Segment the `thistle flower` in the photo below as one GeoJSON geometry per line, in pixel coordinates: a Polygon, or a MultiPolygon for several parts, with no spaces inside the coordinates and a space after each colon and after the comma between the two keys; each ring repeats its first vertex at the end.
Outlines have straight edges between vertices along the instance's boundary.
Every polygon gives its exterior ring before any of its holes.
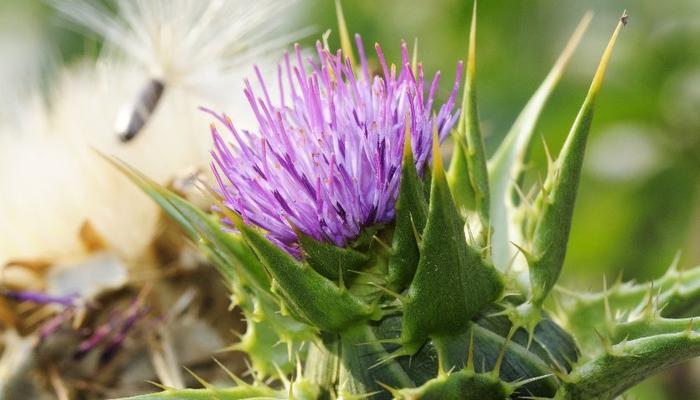
{"type": "Polygon", "coordinates": [[[237,130],[226,116],[218,116],[234,138],[229,145],[215,132],[214,166],[226,202],[219,211],[231,220],[220,223],[126,164],[117,164],[164,209],[215,262],[224,279],[235,289],[232,299],[247,318],[247,331],[233,348],[250,354],[253,372],[264,376],[251,385],[237,378],[234,388],[173,389],[132,399],[215,397],[221,393],[247,399],[270,397],[302,399],[339,398],[404,399],[614,399],[647,377],[669,366],[700,355],[700,326],[696,314],[700,290],[700,268],[681,272],[675,266],[651,284],[617,283],[599,293],[582,293],[559,288],[571,302],[552,309],[548,297],[557,284],[564,262],[581,172],[596,101],[618,37],[629,16],[623,13],[601,58],[586,97],[556,158],[549,156],[547,173],[533,201],[523,194],[530,149],[536,140],[535,127],[589,20],[586,16],[552,69],[491,158],[487,159],[480,131],[476,91],[476,4],[470,34],[462,120],[455,131],[455,150],[447,179],[437,143],[453,121],[452,96],[436,117],[430,118],[434,89],[424,102],[421,72],[414,81],[405,49],[401,69],[389,69],[378,50],[383,77],[370,79],[361,47],[362,73],[356,78],[350,61],[318,49],[320,58],[305,75],[298,49],[295,68],[287,59],[279,72],[283,94],[275,107],[262,81],[261,98],[255,97],[249,84],[246,93],[258,119],[260,136],[237,130]],[[384,222],[395,214],[395,221],[382,234],[382,250],[357,245],[342,249],[328,243],[314,243],[297,230],[334,244],[347,244],[364,226],[384,222]],[[286,379],[290,369],[271,374],[268,365],[275,343],[287,343],[288,358],[298,360],[294,383],[286,379]],[[506,244],[517,246],[527,264],[528,280],[495,256],[508,259],[506,244]],[[430,142],[434,148],[428,195],[419,176],[430,160],[423,146],[430,142]],[[475,212],[485,228],[484,240],[473,237],[467,215],[475,212]],[[395,191],[393,170],[401,166],[401,177],[395,209],[391,207],[395,191]],[[407,133],[403,165],[394,159],[405,129],[407,133]],[[259,382],[274,376],[287,383],[280,391],[259,382]],[[226,234],[231,221],[241,235],[226,234]],[[270,241],[247,222],[267,230],[270,241]],[[294,259],[278,246],[296,255],[304,254],[303,260],[294,259]],[[295,322],[312,327],[312,332],[299,329],[295,322]],[[428,141],[431,126],[437,127],[428,141]]]}
{"type": "Polygon", "coordinates": [[[297,230],[315,239],[343,246],[360,234],[362,228],[392,221],[399,184],[405,132],[409,132],[417,170],[421,174],[429,160],[433,128],[437,129],[441,140],[448,135],[457,117],[453,109],[461,73],[461,63],[449,99],[431,116],[440,74],[436,73],[426,93],[426,83],[422,66],[418,64],[414,75],[406,46],[402,43],[402,59],[400,67],[388,66],[379,45],[375,45],[382,72],[380,76],[371,77],[359,34],[355,39],[360,54],[361,72],[356,74],[348,56],[340,51],[334,55],[317,43],[318,61],[308,60],[310,71],[306,73],[299,46],[295,50],[296,61],[287,54],[278,69],[279,101],[273,101],[258,69],[256,71],[262,97],[258,96],[247,80],[245,94],[258,121],[259,135],[245,130],[239,131],[227,116],[213,113],[232,135],[233,143],[227,143],[212,124],[215,151],[212,165],[227,206],[241,214],[245,220],[267,231],[269,239],[292,254],[299,256],[297,230]]]}

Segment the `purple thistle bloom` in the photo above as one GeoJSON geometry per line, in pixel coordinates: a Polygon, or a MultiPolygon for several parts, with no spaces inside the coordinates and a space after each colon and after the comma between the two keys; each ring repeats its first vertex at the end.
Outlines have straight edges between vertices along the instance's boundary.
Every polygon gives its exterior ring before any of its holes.
{"type": "Polygon", "coordinates": [[[363,227],[392,222],[394,218],[394,204],[398,194],[406,121],[410,121],[411,143],[417,169],[420,175],[431,158],[432,132],[435,123],[441,140],[447,136],[458,116],[453,110],[463,65],[458,64],[455,82],[449,100],[434,115],[433,104],[440,76],[438,71],[427,90],[422,65],[417,65],[417,77],[412,70],[406,45],[402,43],[402,63],[400,67],[388,66],[379,45],[375,45],[382,72],[380,76],[371,77],[360,36],[355,37],[361,60],[361,72],[357,77],[348,59],[339,50],[334,56],[317,42],[318,61],[308,60],[309,72],[305,70],[300,49],[296,45],[294,62],[287,53],[278,70],[279,101],[273,103],[259,70],[255,70],[262,95],[255,93],[246,79],[245,94],[257,118],[259,134],[237,130],[229,118],[210,111],[231,133],[233,141],[226,143],[212,123],[214,146],[212,167],[224,198],[224,204],[241,215],[247,224],[254,224],[266,231],[269,239],[296,257],[300,256],[298,238],[293,227],[314,238],[341,246],[358,237],[363,227]]]}

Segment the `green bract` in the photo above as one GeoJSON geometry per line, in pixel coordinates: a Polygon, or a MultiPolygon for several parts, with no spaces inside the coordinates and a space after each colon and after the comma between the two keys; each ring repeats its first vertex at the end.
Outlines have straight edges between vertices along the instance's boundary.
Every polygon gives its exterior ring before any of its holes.
{"type": "MultiPolygon", "coordinates": [[[[699,324],[693,321],[700,305],[700,272],[671,270],[654,285],[618,283],[598,294],[563,291],[561,307],[554,314],[545,301],[556,284],[564,261],[580,175],[595,102],[619,32],[627,19],[625,14],[615,30],[561,152],[549,162],[547,174],[533,199],[521,188],[538,118],[570,59],[591,17],[586,16],[552,69],[494,155],[487,160],[479,127],[475,81],[476,25],[472,21],[462,116],[453,135],[455,149],[448,172],[444,170],[437,137],[434,133],[432,167],[422,179],[415,166],[410,135],[405,135],[402,169],[394,223],[364,229],[363,235],[343,249],[297,232],[302,255],[298,259],[268,240],[258,228],[248,224],[213,193],[220,211],[239,233],[229,233],[218,221],[127,166],[116,163],[177,222],[211,259],[231,286],[233,301],[247,317],[248,330],[232,349],[248,353],[256,380],[252,384],[237,380],[233,388],[169,389],[137,399],[412,399],[502,399],[515,398],[612,399],[656,371],[700,354],[699,324]],[[278,379],[268,386],[262,381],[270,377],[278,379]]],[[[346,52],[351,51],[349,37],[343,30],[341,37],[346,52]]]]}

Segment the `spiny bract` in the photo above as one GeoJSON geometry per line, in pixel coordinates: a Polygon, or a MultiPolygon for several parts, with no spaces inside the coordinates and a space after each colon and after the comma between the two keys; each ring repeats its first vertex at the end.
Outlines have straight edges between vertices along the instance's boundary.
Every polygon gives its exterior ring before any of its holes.
{"type": "Polygon", "coordinates": [[[591,18],[585,17],[555,65],[493,156],[487,160],[479,130],[475,85],[475,12],[471,29],[461,118],[452,132],[455,149],[448,172],[444,170],[438,142],[452,124],[452,97],[436,116],[430,117],[434,88],[425,96],[421,68],[404,52],[400,68],[388,67],[378,51],[382,72],[372,79],[362,50],[358,75],[344,20],[339,12],[343,52],[333,55],[321,47],[308,75],[300,59],[292,69],[287,61],[278,75],[288,81],[289,97],[274,103],[262,87],[263,100],[256,99],[249,88],[246,93],[258,117],[259,135],[238,132],[226,117],[218,118],[235,136],[230,145],[215,133],[214,169],[219,173],[220,191],[210,190],[216,204],[213,218],[124,164],[116,164],[173,217],[211,259],[231,286],[233,302],[247,315],[248,330],[232,348],[249,354],[253,383],[234,377],[235,387],[221,389],[203,381],[204,389],[172,389],[138,399],[386,399],[505,399],[512,398],[613,399],[638,382],[661,369],[700,354],[698,324],[691,319],[700,301],[700,271],[678,272],[674,267],[651,290],[642,285],[620,283],[598,294],[568,293],[555,319],[550,319],[545,301],[557,281],[564,260],[580,172],[595,101],[617,37],[628,16],[623,15],[601,59],[589,91],[559,155],[550,161],[547,175],[534,199],[524,195],[521,186],[537,120],[591,18]]]}

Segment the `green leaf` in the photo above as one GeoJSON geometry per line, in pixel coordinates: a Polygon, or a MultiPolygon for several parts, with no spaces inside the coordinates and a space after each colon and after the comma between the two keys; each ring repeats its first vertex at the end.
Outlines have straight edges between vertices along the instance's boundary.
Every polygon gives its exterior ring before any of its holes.
{"type": "Polygon", "coordinates": [[[199,233],[205,245],[213,251],[223,255],[228,264],[234,265],[237,274],[237,278],[243,280],[244,283],[253,287],[259,292],[267,292],[270,287],[270,281],[262,266],[255,256],[245,244],[240,236],[224,231],[220,223],[190,203],[173,193],[163,189],[163,194],[170,202],[191,224],[199,233]]]}
{"type": "MultiPolygon", "coordinates": [[[[478,372],[493,372],[503,352],[499,375],[500,379],[506,382],[517,382],[527,377],[541,377],[523,383],[517,389],[514,398],[520,395],[548,398],[554,395],[559,385],[558,380],[549,374],[553,371],[569,372],[577,360],[578,354],[572,338],[553,322],[545,317],[537,327],[531,340],[526,330],[520,329],[513,334],[510,330],[514,327],[505,316],[497,314],[501,307],[489,307],[473,322],[470,329],[463,334],[449,338],[441,337],[430,340],[415,354],[410,357],[396,358],[399,363],[417,385],[422,385],[437,376],[443,371],[458,371],[468,367],[468,355],[471,354],[473,368],[478,372]],[[442,369],[438,369],[438,363],[442,364],[442,369]]],[[[401,316],[391,316],[383,320],[377,329],[377,336],[385,343],[389,343],[396,338],[401,329],[401,316]]],[[[387,350],[395,351],[398,345],[386,344],[387,350]]]]}
{"type": "Polygon", "coordinates": [[[556,378],[550,374],[555,370],[552,365],[546,364],[544,360],[536,356],[529,348],[527,343],[518,343],[509,338],[511,331],[506,336],[474,323],[473,334],[474,348],[472,366],[476,371],[483,372],[490,370],[493,375],[498,377],[502,380],[509,378],[518,383],[514,385],[513,389],[519,389],[515,398],[528,394],[535,394],[539,396],[548,397],[554,394],[558,385],[556,378]],[[531,381],[520,381],[527,376],[531,381]]]}
{"type": "Polygon", "coordinates": [[[516,186],[520,184],[524,175],[534,137],[535,128],[544,107],[562,76],[591,19],[590,12],[581,21],[554,65],[540,86],[519,115],[505,138],[489,161],[488,165],[490,181],[491,204],[490,209],[491,224],[493,229],[492,246],[492,255],[495,265],[501,270],[506,270],[517,250],[512,246],[511,242],[521,243],[521,236],[518,231],[518,225],[513,219],[518,200],[516,186]]]}
{"type": "Polygon", "coordinates": [[[479,216],[481,236],[479,242],[481,246],[486,246],[490,236],[490,227],[489,216],[490,212],[489,179],[483,138],[480,132],[476,88],[476,2],[474,2],[473,12],[469,40],[469,45],[462,108],[462,112],[454,138],[456,155],[448,173],[448,179],[457,207],[461,211],[468,209],[475,209],[479,216]]]}
{"type": "Polygon", "coordinates": [[[310,341],[307,355],[304,361],[303,374],[305,379],[321,387],[330,388],[336,384],[340,368],[340,344],[339,335],[331,334],[333,335],[322,335],[321,340],[310,341]]]}
{"type": "MultiPolygon", "coordinates": [[[[571,370],[573,363],[577,361],[579,356],[574,339],[555,323],[545,314],[532,333],[522,328],[513,333],[514,326],[505,315],[492,315],[499,312],[500,308],[486,310],[475,322],[478,327],[489,331],[503,338],[511,337],[508,346],[515,349],[514,354],[524,354],[516,349],[524,349],[526,355],[513,364],[527,365],[528,361],[532,363],[531,368],[528,372],[527,376],[535,376],[539,373],[544,375],[547,368],[564,372],[571,370]],[[545,369],[538,371],[534,367],[542,368],[543,364],[545,369]]],[[[523,374],[522,369],[511,375],[511,379],[518,379],[518,373],[523,374]]],[[[546,380],[538,381],[538,385],[549,384],[546,380]]],[[[477,343],[479,328],[474,330],[477,343]]],[[[502,377],[507,371],[502,369],[502,377]]],[[[477,345],[476,350],[482,350],[477,345]]],[[[508,353],[505,360],[508,361],[508,353]]]]}
{"type": "Polygon", "coordinates": [[[450,162],[450,166],[447,173],[447,181],[454,199],[456,205],[462,215],[466,215],[468,211],[476,209],[476,195],[471,184],[468,164],[466,156],[468,151],[466,141],[461,137],[457,135],[453,135],[454,147],[450,162]]]}
{"type": "Polygon", "coordinates": [[[684,318],[676,319],[651,316],[652,317],[643,317],[633,321],[619,323],[612,327],[611,338],[612,343],[619,343],[624,341],[664,334],[675,333],[679,333],[687,330],[691,330],[697,333],[700,328],[700,320],[693,318],[684,318]]]}
{"type": "Polygon", "coordinates": [[[236,387],[224,389],[211,388],[195,389],[174,389],[168,390],[158,393],[148,394],[120,399],[123,400],[209,400],[213,399],[226,400],[261,399],[288,399],[287,395],[273,390],[266,387],[258,387],[247,386],[243,387],[236,387]]]}
{"type": "Polygon", "coordinates": [[[123,163],[107,158],[107,160],[113,164],[147,194],[174,220],[183,228],[190,238],[213,255],[220,273],[228,280],[241,279],[247,284],[257,289],[259,293],[267,293],[270,288],[270,281],[261,265],[239,237],[224,231],[218,222],[202,211],[182,198],[163,187],[135,169],[123,163]]]}
{"type": "Polygon", "coordinates": [[[643,313],[650,303],[656,308],[661,317],[670,318],[685,318],[697,316],[700,308],[700,267],[680,272],[673,264],[663,276],[652,282],[639,283],[625,282],[618,282],[600,292],[590,293],[581,293],[560,289],[562,293],[562,307],[565,312],[560,314],[564,325],[576,338],[584,354],[594,354],[601,345],[596,332],[615,336],[613,330],[616,325],[615,316],[631,314],[638,315],[643,313]]]}
{"type": "Polygon", "coordinates": [[[162,392],[131,397],[120,399],[123,400],[210,400],[214,399],[219,400],[273,400],[277,399],[292,400],[318,400],[321,392],[317,386],[303,379],[292,382],[288,382],[288,386],[279,390],[274,390],[265,386],[256,386],[248,385],[239,380],[240,386],[229,388],[217,388],[205,383],[205,388],[201,389],[168,389],[162,392]]]}
{"type": "MultiPolygon", "coordinates": [[[[276,372],[278,367],[285,369],[289,366],[289,354],[286,363],[277,362],[275,366],[271,365],[279,351],[271,351],[255,344],[260,341],[256,338],[251,345],[247,340],[255,329],[256,319],[264,318],[265,337],[271,344],[285,342],[294,347],[310,337],[311,328],[284,314],[280,308],[280,299],[271,293],[271,281],[263,266],[238,234],[232,234],[224,231],[219,223],[190,203],[164,188],[129,166],[108,159],[157,202],[169,216],[179,223],[235,289],[233,297],[249,320],[248,329],[241,342],[237,343],[237,349],[247,351],[256,367],[260,368],[259,372],[267,376],[276,372]]],[[[218,204],[225,214],[227,208],[222,204],[218,204]]]]}
{"type": "Polygon", "coordinates": [[[255,228],[245,225],[240,217],[236,215],[232,217],[235,225],[270,273],[290,309],[309,323],[323,331],[334,332],[339,332],[356,323],[367,320],[373,316],[373,308],[355,297],[305,264],[301,263],[267,239],[255,228]]]}
{"type": "Polygon", "coordinates": [[[334,281],[341,279],[341,271],[343,282],[348,278],[347,272],[361,270],[363,265],[369,261],[369,256],[349,248],[342,248],[330,243],[319,241],[297,230],[297,235],[304,253],[304,260],[316,271],[323,276],[334,281]]]}
{"type": "Polygon", "coordinates": [[[588,93],[558,157],[548,174],[535,205],[539,212],[532,242],[531,254],[528,258],[533,305],[540,306],[558,279],[565,257],[570,229],[587,139],[593,117],[594,103],[598,94],[618,36],[624,24],[621,18],[602,57],[588,93]]]}
{"type": "Polygon", "coordinates": [[[664,334],[627,341],[610,347],[607,352],[579,366],[567,377],[554,398],[560,400],[608,399],[612,400],[632,386],[653,375],[676,364],[700,355],[700,333],[686,331],[681,333],[669,334],[664,334]]]}
{"type": "Polygon", "coordinates": [[[306,333],[308,337],[293,338],[295,341],[284,342],[284,340],[292,340],[292,338],[283,338],[281,334],[305,328],[311,330],[307,325],[303,325],[289,317],[279,315],[273,311],[263,311],[259,309],[254,313],[246,313],[246,332],[241,336],[239,341],[224,350],[245,352],[246,356],[250,359],[251,366],[255,369],[256,374],[263,377],[273,377],[278,375],[278,371],[293,372],[296,365],[295,355],[303,354],[300,349],[304,342],[314,337],[311,332],[306,333]],[[279,326],[279,322],[285,322],[285,326],[279,326]]]}
{"type": "Polygon", "coordinates": [[[420,255],[416,236],[416,232],[422,232],[425,226],[427,209],[423,186],[417,172],[412,152],[409,122],[407,117],[403,157],[402,172],[398,196],[395,207],[396,215],[392,246],[392,253],[389,260],[388,271],[388,278],[389,286],[400,291],[407,287],[415,273],[420,255]]]}
{"type": "Polygon", "coordinates": [[[439,150],[439,144],[436,128],[433,135],[433,172],[431,194],[427,221],[420,245],[420,259],[416,273],[404,299],[403,330],[401,340],[406,352],[413,353],[423,344],[428,337],[457,335],[466,331],[472,318],[476,316],[484,307],[500,297],[503,288],[503,284],[499,275],[492,265],[485,263],[478,251],[468,246],[466,241],[463,222],[457,210],[448,187],[439,150]]]}
{"type": "MultiPolygon", "coordinates": [[[[354,395],[364,395],[384,390],[377,382],[394,387],[414,387],[415,385],[408,375],[409,371],[405,371],[396,360],[388,360],[390,356],[381,344],[377,342],[377,338],[369,326],[365,325],[347,331],[340,335],[340,369],[338,377],[341,391],[354,395]]],[[[370,398],[386,398],[384,395],[370,398]]]]}

